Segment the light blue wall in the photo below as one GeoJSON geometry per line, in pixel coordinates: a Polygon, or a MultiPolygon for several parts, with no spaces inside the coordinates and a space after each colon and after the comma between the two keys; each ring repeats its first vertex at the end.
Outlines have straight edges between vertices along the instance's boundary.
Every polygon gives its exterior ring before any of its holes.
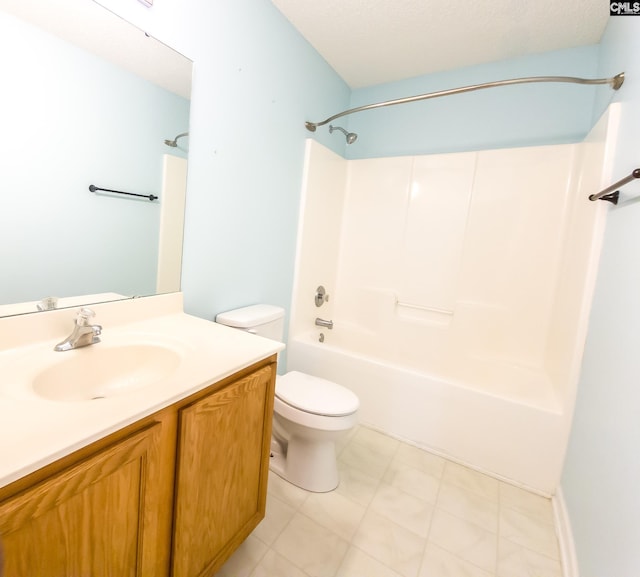
{"type": "MultiPolygon", "coordinates": [[[[194,60],[187,204],[182,284],[187,312],[211,319],[220,311],[263,301],[289,308],[292,289],[299,203],[303,167],[304,141],[309,134],[304,127],[305,119],[348,106],[349,88],[268,0],[155,0],[151,9],[137,2],[123,3],[119,0],[100,0],[102,4],[194,60]]],[[[319,136],[326,146],[339,146],[326,133],[319,136]]]]}
{"type": "MultiPolygon", "coordinates": [[[[574,142],[582,140],[591,128],[595,94],[603,94],[602,98],[611,98],[611,90],[607,87],[596,87],[568,84],[549,84],[545,83],[500,87],[356,113],[335,121],[359,135],[358,141],[346,149],[348,158],[360,158],[434,153],[574,142]]],[[[578,48],[552,52],[459,69],[353,91],[350,108],[367,104],[497,80],[533,76],[574,76],[592,78],[596,74],[598,46],[578,48]]]]}
{"type": "MultiPolygon", "coordinates": [[[[640,356],[637,351],[640,340],[640,203],[609,210],[609,214],[578,393],[572,432],[562,480],[562,487],[571,520],[581,577],[632,577],[640,574],[640,387],[640,356]]],[[[601,45],[600,73],[609,75],[624,70],[626,74],[625,84],[615,96],[622,104],[621,126],[617,144],[614,170],[615,178],[621,178],[640,166],[640,19],[627,17],[611,17],[601,45]]],[[[624,199],[640,198],[640,181],[622,188],[624,199]]]]}

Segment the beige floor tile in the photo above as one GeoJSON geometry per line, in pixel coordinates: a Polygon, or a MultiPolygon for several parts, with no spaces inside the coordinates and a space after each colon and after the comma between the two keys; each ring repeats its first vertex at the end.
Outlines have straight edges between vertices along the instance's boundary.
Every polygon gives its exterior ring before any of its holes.
{"type": "Polygon", "coordinates": [[[361,550],[355,547],[350,547],[336,577],[402,577],[402,575],[391,569],[361,550]]]}
{"type": "Polygon", "coordinates": [[[394,459],[390,464],[383,477],[384,482],[416,497],[431,503],[436,502],[440,485],[440,479],[429,473],[416,468],[407,463],[394,459]]]}
{"type": "Polygon", "coordinates": [[[405,528],[390,521],[385,517],[373,511],[369,510],[366,515],[352,542],[352,544],[383,564],[399,573],[404,577],[415,577],[419,569],[426,540],[405,528]]]}
{"type": "Polygon", "coordinates": [[[429,474],[439,479],[442,477],[446,461],[445,459],[437,455],[430,453],[419,448],[405,443],[401,443],[396,452],[394,458],[394,462],[398,461],[429,474]]]}
{"type": "Polygon", "coordinates": [[[563,574],[561,564],[559,560],[550,558],[513,543],[505,539],[500,539],[498,550],[498,564],[497,577],[512,577],[516,575],[542,577],[562,577],[563,574]]]}
{"type": "Polygon", "coordinates": [[[345,465],[359,470],[376,479],[381,479],[392,459],[392,455],[378,452],[366,445],[355,442],[351,442],[344,448],[339,457],[339,462],[345,465]]]}
{"type": "Polygon", "coordinates": [[[307,577],[309,576],[286,559],[272,550],[269,550],[251,574],[250,577],[307,577]]]}
{"type": "Polygon", "coordinates": [[[554,524],[554,514],[551,499],[538,495],[507,483],[500,482],[500,503],[502,507],[507,507],[549,524],[554,524]]]}
{"type": "Polygon", "coordinates": [[[273,545],[275,551],[311,577],[334,577],[343,560],[348,548],[348,542],[329,530],[298,512],[273,545]]]}
{"type": "Polygon", "coordinates": [[[336,454],[339,455],[342,451],[351,441],[355,435],[356,435],[360,428],[360,426],[356,426],[341,437],[337,440],[336,445],[336,454]]]}
{"type": "MultiPolygon", "coordinates": [[[[431,543],[428,543],[418,577],[494,577],[494,574],[486,571],[474,565],[431,543]]],[[[509,577],[526,577],[526,574],[514,574],[509,577]]]]}
{"type": "Polygon", "coordinates": [[[278,498],[274,495],[270,495],[267,500],[265,517],[253,532],[253,535],[268,545],[272,545],[283,530],[293,517],[296,511],[296,509],[278,498]]]}
{"type": "Polygon", "coordinates": [[[270,470],[268,481],[268,490],[269,494],[273,495],[297,509],[301,506],[310,494],[310,493],[286,481],[270,470]]]}
{"type": "Polygon", "coordinates": [[[528,516],[508,508],[501,508],[499,520],[499,533],[500,537],[527,548],[541,554],[554,559],[559,559],[559,550],[557,538],[552,524],[545,523],[534,517],[528,516]]]}
{"type": "Polygon", "coordinates": [[[216,575],[216,577],[249,577],[254,569],[265,555],[268,550],[267,546],[251,534],[226,562],[216,575]]]}
{"type": "Polygon", "coordinates": [[[433,511],[433,505],[423,500],[417,498],[390,485],[382,483],[379,488],[370,506],[370,510],[374,511],[401,526],[411,531],[420,537],[427,539],[433,511]]]}
{"type": "Polygon", "coordinates": [[[492,574],[495,572],[496,566],[497,542],[497,535],[465,520],[459,518],[441,509],[437,508],[434,514],[429,537],[429,542],[435,544],[462,559],[492,574]]]}
{"type": "Polygon", "coordinates": [[[351,467],[339,462],[338,466],[339,472],[339,485],[335,491],[340,494],[366,507],[370,504],[381,481],[355,468],[351,467]]]}
{"type": "Polygon", "coordinates": [[[498,532],[498,503],[480,496],[455,485],[443,483],[438,494],[437,505],[440,508],[456,516],[466,520],[494,533],[498,532]]]}
{"type": "Polygon", "coordinates": [[[443,482],[454,485],[487,499],[498,502],[499,498],[499,481],[489,476],[456,463],[447,461],[442,478],[443,482]]]}
{"type": "Polygon", "coordinates": [[[317,493],[310,495],[300,509],[300,512],[306,515],[321,525],[329,529],[347,541],[351,540],[357,529],[366,511],[365,507],[338,493],[334,491],[326,493],[317,493]]]}

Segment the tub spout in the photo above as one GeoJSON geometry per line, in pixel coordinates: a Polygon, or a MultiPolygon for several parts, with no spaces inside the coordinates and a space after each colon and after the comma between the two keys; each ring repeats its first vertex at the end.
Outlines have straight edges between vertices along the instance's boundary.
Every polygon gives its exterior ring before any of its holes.
{"type": "Polygon", "coordinates": [[[318,326],[324,327],[328,329],[332,329],[333,327],[333,321],[331,320],[325,320],[320,318],[316,318],[315,321],[315,325],[318,326]]]}

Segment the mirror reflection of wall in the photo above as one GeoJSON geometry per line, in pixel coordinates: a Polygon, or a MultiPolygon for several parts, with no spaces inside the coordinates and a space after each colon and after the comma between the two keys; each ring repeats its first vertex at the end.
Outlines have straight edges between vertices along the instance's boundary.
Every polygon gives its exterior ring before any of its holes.
{"type": "Polygon", "coordinates": [[[3,136],[0,140],[1,169],[0,178],[0,305],[39,300],[47,296],[68,297],[105,293],[133,296],[155,294],[158,271],[158,243],[162,203],[164,154],[186,157],[188,138],[181,139],[177,148],[166,147],[164,141],[188,130],[190,101],[15,17],[0,11],[0,48],[3,53],[3,136]],[[88,191],[89,184],[105,188],[159,196],[157,201],[88,191]]]}

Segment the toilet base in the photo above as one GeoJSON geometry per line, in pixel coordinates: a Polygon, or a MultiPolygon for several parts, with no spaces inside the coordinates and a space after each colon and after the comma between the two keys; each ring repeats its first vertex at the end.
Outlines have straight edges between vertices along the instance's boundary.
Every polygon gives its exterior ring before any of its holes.
{"type": "Polygon", "coordinates": [[[335,442],[331,440],[326,442],[313,441],[309,442],[299,438],[294,438],[284,443],[272,438],[271,447],[270,470],[287,481],[307,491],[320,493],[333,491],[339,485],[339,479],[335,449],[335,442]]]}

